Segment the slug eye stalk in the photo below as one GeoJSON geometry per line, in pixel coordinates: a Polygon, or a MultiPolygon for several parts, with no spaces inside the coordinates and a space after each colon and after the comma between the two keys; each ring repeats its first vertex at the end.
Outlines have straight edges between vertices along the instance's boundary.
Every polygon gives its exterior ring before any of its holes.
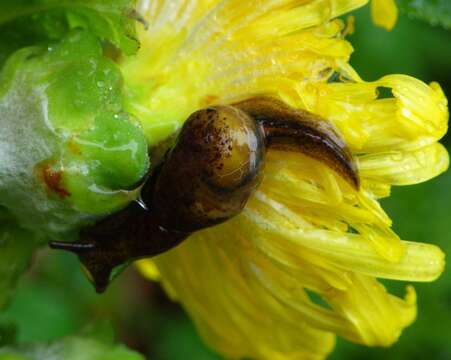
{"type": "Polygon", "coordinates": [[[278,100],[267,97],[257,97],[227,106],[215,106],[194,112],[185,123],[174,144],[167,152],[161,163],[153,170],[142,189],[140,200],[133,202],[126,208],[105,218],[93,226],[81,231],[79,243],[50,242],[50,248],[65,250],[77,254],[90,279],[98,292],[103,292],[109,284],[114,269],[140,258],[155,256],[176,246],[194,232],[223,222],[240,213],[262,178],[266,149],[271,148],[300,152],[324,163],[342,177],[355,189],[359,189],[359,176],[352,156],[341,138],[327,121],[309,112],[294,109],[278,100]]]}

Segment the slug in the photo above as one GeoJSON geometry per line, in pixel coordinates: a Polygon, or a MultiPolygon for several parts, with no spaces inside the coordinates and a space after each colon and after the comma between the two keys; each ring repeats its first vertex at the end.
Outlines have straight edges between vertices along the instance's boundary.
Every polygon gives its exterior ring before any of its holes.
{"type": "Polygon", "coordinates": [[[163,157],[161,162],[151,172],[143,185],[140,198],[122,210],[107,217],[96,224],[81,231],[79,241],[73,243],[50,241],[50,247],[74,252],[79,258],[97,292],[103,292],[109,284],[114,269],[140,258],[156,256],[176,246],[196,231],[224,222],[240,213],[262,179],[266,152],[270,148],[300,152],[324,163],[355,188],[359,189],[359,176],[354,160],[345,143],[329,122],[310,112],[292,108],[279,100],[268,97],[255,97],[235,104],[212,106],[193,113],[184,124],[175,141],[163,157]]]}

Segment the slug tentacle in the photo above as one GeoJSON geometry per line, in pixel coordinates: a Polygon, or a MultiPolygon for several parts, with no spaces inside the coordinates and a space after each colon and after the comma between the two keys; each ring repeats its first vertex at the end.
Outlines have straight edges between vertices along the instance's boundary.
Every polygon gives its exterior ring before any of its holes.
{"type": "Polygon", "coordinates": [[[228,106],[214,106],[193,113],[185,123],[173,145],[161,155],[162,160],[145,181],[139,199],[117,213],[110,215],[93,226],[81,231],[79,242],[72,243],[50,242],[52,248],[66,250],[77,254],[90,279],[98,292],[104,291],[117,268],[139,258],[155,256],[176,246],[194,232],[223,222],[239,214],[262,179],[266,148],[275,148],[290,151],[297,151],[323,162],[341,176],[355,188],[359,188],[359,179],[355,163],[345,144],[331,125],[325,120],[308,112],[291,108],[279,100],[265,97],[257,97],[228,106]]]}

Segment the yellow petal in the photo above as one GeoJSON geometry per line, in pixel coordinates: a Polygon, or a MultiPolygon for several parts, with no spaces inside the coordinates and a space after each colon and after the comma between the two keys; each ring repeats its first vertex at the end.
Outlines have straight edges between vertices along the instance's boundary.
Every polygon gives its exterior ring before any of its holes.
{"type": "Polygon", "coordinates": [[[397,20],[398,14],[398,10],[396,5],[395,0],[371,0],[371,10],[372,18],[375,24],[379,26],[384,28],[389,31],[395,26],[397,20]]]}
{"type": "MultiPolygon", "coordinates": [[[[266,240],[255,240],[260,246],[269,247],[279,246],[283,248],[285,252],[294,256],[302,250],[303,256],[312,253],[315,257],[320,258],[339,267],[346,271],[354,271],[377,277],[410,281],[431,281],[436,279],[442,272],[444,268],[444,256],[440,249],[432,245],[404,241],[399,244],[404,251],[386,260],[376,253],[365,233],[361,235],[328,230],[295,228],[297,217],[285,209],[284,213],[289,216],[292,223],[291,229],[278,223],[278,218],[266,208],[262,208],[259,203],[253,202],[250,207],[245,213],[250,221],[246,226],[261,228],[259,232],[254,231],[253,236],[261,238],[266,240]],[[275,235],[278,240],[276,244],[261,244],[265,241],[270,241],[275,235]],[[400,259],[396,262],[388,260],[393,258],[400,259]]],[[[279,204],[278,208],[272,211],[283,211],[283,205],[279,204]]]]}
{"type": "Polygon", "coordinates": [[[143,15],[149,23],[148,29],[141,29],[139,36],[142,46],[139,56],[127,60],[122,66],[128,93],[127,109],[140,119],[150,144],[154,144],[174,132],[193,111],[212,103],[224,103],[247,97],[251,94],[278,93],[288,101],[298,97],[294,89],[302,79],[325,80],[331,76],[339,63],[348,61],[353,48],[343,38],[344,23],[339,20],[327,21],[364,4],[367,0],[332,0],[304,1],[284,0],[251,2],[234,0],[200,2],[199,7],[192,5],[198,1],[173,1],[142,2],[143,15]]]}
{"type": "Polygon", "coordinates": [[[139,269],[142,275],[143,275],[149,279],[156,281],[160,280],[161,279],[161,275],[159,272],[157,267],[153,261],[149,259],[145,259],[147,260],[139,260],[135,262],[135,264],[139,269]]]}
{"type": "Polygon", "coordinates": [[[368,345],[389,346],[398,339],[402,328],[412,323],[416,317],[416,296],[413,287],[408,287],[405,300],[400,299],[387,293],[385,288],[375,280],[365,276],[357,275],[352,278],[353,282],[353,286],[346,292],[334,290],[325,295],[330,304],[347,318],[355,327],[361,338],[359,342],[368,345]]]}
{"type": "Polygon", "coordinates": [[[447,170],[449,165],[449,157],[446,149],[440,143],[433,143],[433,144],[417,149],[409,151],[404,151],[394,150],[387,152],[382,152],[360,156],[359,159],[359,168],[361,176],[368,180],[396,185],[407,185],[419,183],[433,178],[447,170]]]}
{"type": "Polygon", "coordinates": [[[374,82],[365,82],[361,81],[338,83],[307,83],[298,88],[308,110],[317,113],[334,122],[346,139],[347,144],[357,153],[379,152],[388,149],[407,149],[418,148],[432,143],[443,137],[447,130],[449,113],[447,107],[447,100],[438,84],[434,83],[428,85],[414,78],[404,75],[388,75],[374,82]],[[390,91],[392,95],[386,98],[378,98],[379,89],[385,89],[390,91]]]}
{"type": "Polygon", "coordinates": [[[226,238],[219,236],[211,237],[207,230],[202,237],[193,237],[175,250],[157,257],[156,262],[166,281],[174,288],[207,343],[229,358],[240,358],[245,357],[275,359],[323,359],[332,349],[335,343],[333,334],[316,329],[308,325],[300,314],[293,317],[293,313],[273,297],[271,293],[265,290],[255,278],[258,274],[258,265],[244,260],[243,256],[232,256],[236,242],[232,240],[227,248],[214,246],[226,238]],[[177,271],[170,270],[172,264],[177,264],[177,271]],[[199,273],[199,267],[206,270],[199,273]],[[209,284],[206,292],[205,284],[209,284]]]}

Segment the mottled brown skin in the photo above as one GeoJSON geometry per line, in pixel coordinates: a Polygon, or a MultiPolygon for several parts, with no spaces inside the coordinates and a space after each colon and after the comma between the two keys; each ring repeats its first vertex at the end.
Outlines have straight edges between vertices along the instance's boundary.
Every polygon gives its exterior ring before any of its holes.
{"type": "Polygon", "coordinates": [[[51,242],[50,247],[75,252],[79,257],[97,291],[102,292],[107,288],[113,269],[141,258],[155,256],[176,246],[194,232],[223,222],[240,213],[262,178],[266,148],[272,148],[300,152],[324,163],[336,172],[355,188],[359,188],[359,178],[353,159],[345,144],[327,121],[311,113],[291,108],[279,100],[266,97],[257,97],[228,106],[214,106],[193,113],[185,123],[174,143],[162,158],[161,163],[154,168],[142,188],[140,199],[115,214],[111,215],[89,228],[82,230],[79,243],[51,242]]]}
{"type": "Polygon", "coordinates": [[[151,193],[144,193],[144,197],[151,200],[151,207],[158,210],[155,215],[164,228],[187,232],[191,232],[223,222],[241,211],[249,197],[261,178],[265,148],[263,129],[246,114],[235,108],[227,106],[217,106],[193,113],[183,127],[174,147],[168,152],[151,193]]]}

